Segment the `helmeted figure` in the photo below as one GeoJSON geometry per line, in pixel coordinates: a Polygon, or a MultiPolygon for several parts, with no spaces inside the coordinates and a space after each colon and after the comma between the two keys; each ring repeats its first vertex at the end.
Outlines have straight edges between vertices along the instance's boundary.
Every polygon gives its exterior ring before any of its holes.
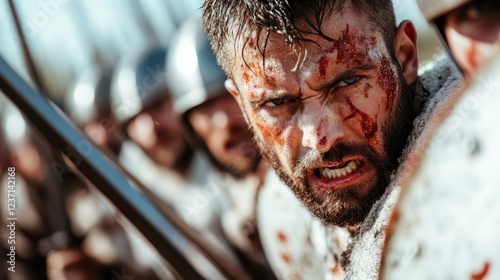
{"type": "Polygon", "coordinates": [[[80,73],[70,92],[66,97],[64,107],[73,121],[100,146],[104,146],[116,155],[120,152],[120,141],[115,122],[112,115],[111,104],[111,87],[112,69],[106,70],[102,70],[94,66],[91,66],[80,73]]]}
{"type": "MultiPolygon", "coordinates": [[[[1,218],[6,221],[12,217],[13,228],[1,232],[2,246],[2,254],[11,254],[11,245],[15,248],[14,252],[15,256],[14,261],[11,265],[2,264],[2,268],[13,267],[15,273],[7,272],[14,277],[10,279],[44,279],[46,273],[45,262],[46,256],[50,251],[68,246],[73,237],[68,226],[63,201],[68,190],[62,187],[66,181],[58,181],[51,166],[55,161],[45,143],[39,140],[36,133],[30,126],[18,109],[7,100],[2,109],[1,120],[1,132],[8,154],[2,156],[7,158],[7,166],[3,166],[0,188],[1,192],[0,197],[4,202],[0,211],[1,218]],[[9,240],[9,235],[15,238],[9,240]]],[[[6,261],[12,261],[8,255],[6,261]]]]}
{"type": "Polygon", "coordinates": [[[441,1],[419,0],[418,3],[423,14],[426,18],[437,31],[445,46],[450,52],[452,56],[464,73],[470,76],[479,69],[500,51],[500,22],[497,20],[500,15],[500,4],[498,1],[480,0],[445,0],[441,1]]]}
{"type": "MultiPolygon", "coordinates": [[[[166,70],[166,62],[170,52],[163,48],[156,48],[146,50],[139,54],[132,54],[124,58],[118,66],[113,78],[112,91],[112,102],[114,115],[118,121],[120,130],[125,139],[119,159],[123,166],[152,192],[165,203],[171,206],[187,224],[196,230],[204,232],[201,238],[232,262],[234,257],[225,240],[222,236],[219,219],[220,215],[220,206],[212,199],[214,191],[209,183],[208,177],[211,172],[208,160],[202,155],[193,151],[185,139],[179,114],[173,110],[173,100],[170,89],[167,85],[166,81],[169,74],[166,70]]],[[[137,258],[145,267],[154,263],[149,250],[144,250],[139,241],[132,241],[137,258]]]]}
{"type": "Polygon", "coordinates": [[[261,248],[256,220],[256,207],[257,195],[264,176],[260,171],[265,169],[264,165],[259,166],[260,156],[243,116],[236,102],[223,85],[227,78],[218,64],[202,27],[200,19],[193,18],[185,21],[180,28],[177,35],[169,46],[170,52],[168,59],[168,76],[169,85],[175,98],[174,108],[182,117],[188,139],[196,149],[208,157],[215,171],[211,175],[211,184],[218,190],[217,196],[213,198],[222,208],[220,219],[223,232],[235,250],[252,277],[259,278],[273,277],[269,269],[261,248]]]}

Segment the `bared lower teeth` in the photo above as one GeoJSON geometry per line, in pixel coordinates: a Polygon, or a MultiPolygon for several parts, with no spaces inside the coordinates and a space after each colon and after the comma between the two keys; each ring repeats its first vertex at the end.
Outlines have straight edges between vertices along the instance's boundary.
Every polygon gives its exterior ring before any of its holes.
{"type": "Polygon", "coordinates": [[[350,174],[358,168],[361,163],[361,162],[357,160],[353,160],[348,163],[345,167],[341,168],[329,169],[331,168],[321,168],[320,171],[321,176],[328,179],[334,179],[342,177],[350,174]]]}

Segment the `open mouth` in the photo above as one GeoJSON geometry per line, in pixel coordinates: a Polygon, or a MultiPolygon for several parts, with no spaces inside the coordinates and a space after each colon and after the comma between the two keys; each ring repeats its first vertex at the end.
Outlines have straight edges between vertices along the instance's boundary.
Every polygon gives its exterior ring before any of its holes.
{"type": "Polygon", "coordinates": [[[341,166],[333,167],[319,168],[315,169],[315,175],[319,177],[320,178],[328,179],[330,180],[340,178],[348,175],[352,173],[358,169],[362,164],[362,162],[358,160],[352,160],[345,163],[341,166]]]}
{"type": "Polygon", "coordinates": [[[351,159],[338,164],[310,169],[309,174],[309,180],[312,184],[321,189],[325,189],[329,190],[334,189],[338,189],[348,187],[358,183],[363,179],[370,170],[369,165],[364,161],[360,159],[351,159]]]}

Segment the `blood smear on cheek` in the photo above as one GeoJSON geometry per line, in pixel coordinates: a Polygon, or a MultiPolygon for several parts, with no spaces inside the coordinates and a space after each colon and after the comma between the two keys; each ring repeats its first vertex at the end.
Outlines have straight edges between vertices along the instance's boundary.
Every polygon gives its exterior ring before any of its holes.
{"type": "Polygon", "coordinates": [[[368,96],[368,93],[371,88],[374,88],[369,84],[367,83],[365,86],[364,90],[364,94],[365,98],[368,98],[369,94],[368,96]]]}
{"type": "Polygon", "coordinates": [[[391,112],[393,105],[395,99],[398,80],[391,66],[390,60],[386,56],[382,56],[381,63],[380,74],[378,78],[378,84],[382,89],[382,90],[386,92],[386,102],[387,100],[386,109],[391,112]]]}
{"type": "Polygon", "coordinates": [[[365,113],[361,111],[353,105],[349,97],[346,97],[346,100],[349,106],[351,111],[350,115],[344,118],[344,121],[346,121],[357,116],[358,116],[361,123],[361,125],[365,138],[369,140],[370,139],[374,137],[378,129],[378,124],[365,113]]]}
{"type": "Polygon", "coordinates": [[[267,140],[271,139],[279,145],[282,146],[284,145],[284,141],[281,136],[281,130],[278,128],[271,128],[257,121],[256,125],[259,130],[261,133],[263,138],[267,140]]]}

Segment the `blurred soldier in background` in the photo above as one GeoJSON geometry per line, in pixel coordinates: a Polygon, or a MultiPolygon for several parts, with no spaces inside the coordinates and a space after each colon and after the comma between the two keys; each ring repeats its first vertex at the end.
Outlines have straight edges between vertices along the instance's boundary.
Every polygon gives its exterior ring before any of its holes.
{"type": "MultiPolygon", "coordinates": [[[[84,241],[80,246],[51,252],[47,259],[47,266],[49,279],[71,279],[77,275],[86,275],[89,266],[98,267],[102,270],[99,275],[103,280],[112,276],[113,266],[121,265],[132,256],[130,245],[126,240],[124,229],[115,219],[109,206],[85,183],[76,177],[65,177],[64,182],[67,193],[65,200],[66,207],[73,232],[84,241]],[[88,254],[93,259],[88,259],[88,254]]],[[[64,109],[70,117],[72,121],[76,124],[102,149],[109,152],[111,156],[117,156],[121,147],[119,135],[111,112],[111,82],[112,70],[103,71],[93,66],[81,72],[65,99],[64,109]]]]}
{"type": "MultiPolygon", "coordinates": [[[[4,251],[11,246],[15,246],[16,259],[15,264],[16,273],[9,274],[10,279],[46,279],[45,257],[50,252],[73,245],[75,241],[73,234],[70,230],[64,207],[64,199],[68,193],[62,181],[56,179],[55,172],[51,168],[55,160],[51,155],[51,151],[36,135],[30,128],[18,110],[13,105],[9,104],[3,109],[2,127],[10,157],[9,166],[15,167],[15,191],[9,193],[14,195],[8,197],[8,190],[7,176],[2,177],[1,196],[5,202],[15,199],[11,207],[6,206],[1,210],[2,220],[12,217],[16,218],[15,225],[15,243],[8,243],[2,244],[2,255],[9,253],[4,251]],[[8,208],[12,208],[12,212],[7,212],[8,208]]],[[[86,276],[95,278],[97,271],[94,266],[87,266],[86,276]]],[[[82,263],[87,263],[88,257],[81,255],[82,263]]],[[[3,235],[10,233],[7,231],[2,231],[3,235]]],[[[2,240],[10,240],[3,236],[2,240]]]]}
{"type": "MultiPolygon", "coordinates": [[[[113,78],[112,93],[113,111],[118,121],[120,129],[126,137],[119,159],[124,167],[167,205],[171,206],[188,225],[204,233],[203,238],[212,246],[231,261],[233,255],[222,235],[218,218],[220,207],[215,201],[206,199],[206,195],[210,193],[208,183],[209,163],[201,154],[193,152],[184,137],[182,124],[179,116],[173,109],[173,101],[166,83],[165,65],[167,58],[167,50],[163,48],[155,48],[124,58],[119,65],[113,78]]],[[[133,249],[137,259],[145,266],[150,266],[154,262],[152,254],[139,242],[133,242],[133,249]]]]}
{"type": "Polygon", "coordinates": [[[116,125],[112,115],[111,104],[111,86],[112,70],[107,70],[103,71],[95,67],[90,67],[81,73],[72,89],[65,99],[65,109],[68,113],[72,121],[76,123],[96,144],[109,150],[115,155],[119,154],[121,145],[118,131],[116,131],[116,125]]]}
{"type": "Polygon", "coordinates": [[[221,223],[225,235],[236,250],[245,267],[255,279],[269,279],[274,277],[265,260],[259,238],[256,220],[256,205],[257,197],[267,166],[263,163],[250,131],[236,102],[224,87],[226,76],[217,64],[199,19],[194,18],[185,21],[169,47],[171,51],[168,60],[168,80],[175,97],[175,109],[182,115],[187,132],[187,136],[193,145],[206,154],[218,172],[211,175],[211,183],[217,191],[217,197],[206,197],[217,202],[222,207],[220,215],[221,223]]]}
{"type": "Polygon", "coordinates": [[[429,21],[434,23],[440,34],[449,48],[453,56],[465,73],[471,75],[500,51],[500,2],[496,0],[448,0],[444,1],[420,0],[418,2],[423,14],[429,21]]]}
{"type": "Polygon", "coordinates": [[[165,58],[167,53],[164,48],[147,49],[139,54],[133,53],[123,58],[117,68],[112,81],[112,105],[113,113],[117,120],[119,129],[127,140],[123,143],[124,152],[120,155],[120,160],[126,168],[140,179],[153,181],[153,178],[146,178],[148,175],[136,170],[138,163],[134,163],[132,158],[126,158],[141,155],[129,153],[142,152],[141,160],[148,159],[152,163],[165,169],[167,173],[176,173],[182,177],[188,168],[192,157],[192,152],[181,134],[182,130],[179,117],[172,111],[172,100],[165,81],[165,58]],[[135,152],[128,150],[138,148],[135,152]]]}

